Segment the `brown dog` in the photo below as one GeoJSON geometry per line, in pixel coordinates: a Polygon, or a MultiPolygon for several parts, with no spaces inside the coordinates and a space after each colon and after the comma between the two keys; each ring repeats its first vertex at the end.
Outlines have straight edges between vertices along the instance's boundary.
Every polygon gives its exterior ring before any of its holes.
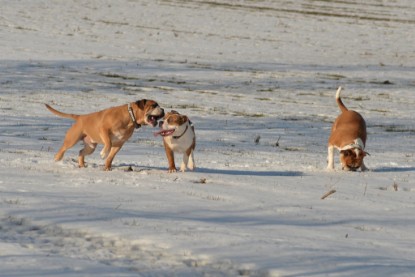
{"type": "Polygon", "coordinates": [[[67,132],[62,146],[55,156],[56,161],[61,160],[66,150],[72,147],[80,140],[84,140],[84,147],[79,153],[78,162],[80,167],[85,167],[84,157],[93,153],[98,143],[105,145],[101,152],[101,158],[106,159],[104,170],[111,170],[111,165],[114,157],[124,144],[132,135],[135,128],[139,128],[142,125],[148,125],[157,126],[157,121],[164,116],[164,111],[155,101],[143,99],[139,101],[119,106],[88,114],[82,115],[69,114],[58,111],[46,104],[47,109],[59,116],[75,120],[74,124],[67,132]]]}
{"type": "Polygon", "coordinates": [[[327,168],[330,170],[334,170],[334,148],[337,148],[340,152],[340,161],[342,165],[342,169],[356,171],[359,167],[363,171],[367,170],[365,165],[363,159],[368,153],[364,151],[367,136],[366,129],[366,123],[362,116],[357,112],[347,109],[340,98],[341,87],[339,87],[336,94],[336,101],[342,113],[337,118],[334,123],[331,130],[331,134],[328,141],[328,164],[327,168]]]}
{"type": "Polygon", "coordinates": [[[175,111],[167,112],[163,121],[160,122],[161,131],[154,133],[155,136],[159,135],[163,136],[163,140],[166,154],[169,165],[168,173],[176,172],[176,169],[174,157],[174,152],[183,153],[183,161],[180,168],[180,171],[184,172],[187,168],[191,170],[195,168],[194,158],[193,154],[196,143],[195,132],[194,127],[186,115],[182,115],[175,111]]]}

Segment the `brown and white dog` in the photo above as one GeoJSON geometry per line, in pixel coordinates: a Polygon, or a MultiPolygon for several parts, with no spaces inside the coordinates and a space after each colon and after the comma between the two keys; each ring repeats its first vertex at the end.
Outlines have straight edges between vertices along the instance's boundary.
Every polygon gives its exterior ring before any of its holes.
{"type": "Polygon", "coordinates": [[[175,111],[167,112],[164,118],[160,123],[161,131],[154,133],[155,136],[159,135],[163,136],[163,141],[169,165],[168,172],[171,173],[177,171],[174,158],[174,152],[183,153],[183,160],[180,169],[183,173],[187,168],[191,170],[195,169],[194,156],[194,151],[196,143],[196,140],[194,127],[186,115],[182,115],[175,111]]]}
{"type": "Polygon", "coordinates": [[[93,153],[98,143],[104,145],[100,154],[103,159],[106,158],[104,170],[111,170],[111,165],[114,157],[118,152],[126,141],[132,136],[134,129],[146,125],[157,126],[157,121],[164,116],[164,111],[154,100],[141,100],[120,106],[108,108],[101,111],[83,115],[69,114],[58,111],[46,104],[46,108],[58,116],[75,120],[74,124],[67,132],[62,146],[55,156],[55,161],[61,160],[66,150],[74,146],[78,141],[83,140],[84,144],[84,148],[79,153],[78,161],[79,167],[85,167],[84,157],[93,153]]]}
{"type": "Polygon", "coordinates": [[[364,151],[367,137],[365,120],[363,118],[359,113],[347,109],[340,98],[341,87],[339,87],[336,94],[336,101],[342,113],[337,118],[334,123],[331,130],[331,134],[328,140],[328,164],[327,169],[332,170],[334,169],[334,148],[337,148],[340,152],[340,161],[342,165],[342,169],[350,171],[355,171],[359,168],[363,171],[367,170],[365,165],[363,159],[368,153],[364,151]]]}

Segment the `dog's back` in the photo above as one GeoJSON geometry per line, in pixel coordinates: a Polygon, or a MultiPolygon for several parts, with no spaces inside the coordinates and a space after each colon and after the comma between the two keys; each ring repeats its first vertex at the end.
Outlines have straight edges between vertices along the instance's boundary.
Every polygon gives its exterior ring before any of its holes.
{"type": "Polygon", "coordinates": [[[356,138],[361,138],[364,144],[366,143],[366,124],[363,118],[358,112],[348,109],[341,100],[340,93],[343,88],[339,87],[336,93],[336,101],[341,111],[341,113],[336,119],[332,127],[332,131],[329,140],[332,144],[342,147],[344,142],[352,141],[356,138]]]}

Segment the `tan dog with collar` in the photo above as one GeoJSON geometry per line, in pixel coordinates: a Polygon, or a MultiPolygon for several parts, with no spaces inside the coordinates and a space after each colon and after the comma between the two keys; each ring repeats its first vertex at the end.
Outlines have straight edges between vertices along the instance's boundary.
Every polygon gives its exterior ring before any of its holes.
{"type": "Polygon", "coordinates": [[[180,171],[184,172],[187,168],[191,170],[195,169],[194,157],[193,153],[195,148],[196,142],[195,132],[194,127],[186,115],[182,115],[175,111],[167,112],[163,121],[160,121],[161,131],[154,133],[155,136],[159,135],[163,136],[163,141],[167,158],[168,159],[169,167],[168,172],[171,173],[177,171],[174,158],[174,152],[183,153],[183,161],[180,168],[180,171]]]}
{"type": "Polygon", "coordinates": [[[327,168],[330,170],[334,170],[334,148],[337,148],[340,152],[340,161],[342,165],[342,169],[350,171],[356,171],[359,167],[363,171],[367,170],[365,165],[363,159],[368,153],[364,150],[367,137],[366,126],[365,120],[363,118],[359,113],[347,109],[340,98],[341,87],[339,87],[336,94],[336,101],[342,113],[337,118],[334,123],[331,130],[331,134],[328,140],[328,164],[327,168]]]}
{"type": "Polygon", "coordinates": [[[114,157],[118,152],[126,141],[132,136],[134,129],[146,125],[157,126],[157,121],[164,116],[164,111],[155,101],[143,99],[139,101],[119,106],[88,114],[82,115],[69,114],[58,111],[46,104],[46,108],[58,116],[75,120],[74,124],[67,132],[62,146],[55,156],[55,160],[58,161],[62,159],[66,150],[74,146],[78,141],[83,140],[84,144],[84,148],[79,153],[78,161],[79,167],[85,167],[84,156],[92,154],[99,143],[105,145],[101,152],[101,158],[106,159],[104,170],[111,170],[111,165],[114,157]]]}

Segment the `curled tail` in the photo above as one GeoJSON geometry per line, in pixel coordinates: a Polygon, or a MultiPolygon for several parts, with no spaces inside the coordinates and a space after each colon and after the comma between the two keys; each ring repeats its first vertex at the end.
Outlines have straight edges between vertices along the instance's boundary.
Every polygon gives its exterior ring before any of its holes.
{"type": "Polygon", "coordinates": [[[46,108],[53,113],[58,116],[71,119],[76,120],[79,116],[80,115],[73,114],[69,114],[58,111],[53,108],[47,104],[45,104],[46,108]]]}
{"type": "Polygon", "coordinates": [[[348,111],[348,110],[343,103],[340,97],[340,93],[342,89],[342,87],[340,86],[337,91],[336,94],[336,101],[339,107],[342,112],[348,111]]]}

